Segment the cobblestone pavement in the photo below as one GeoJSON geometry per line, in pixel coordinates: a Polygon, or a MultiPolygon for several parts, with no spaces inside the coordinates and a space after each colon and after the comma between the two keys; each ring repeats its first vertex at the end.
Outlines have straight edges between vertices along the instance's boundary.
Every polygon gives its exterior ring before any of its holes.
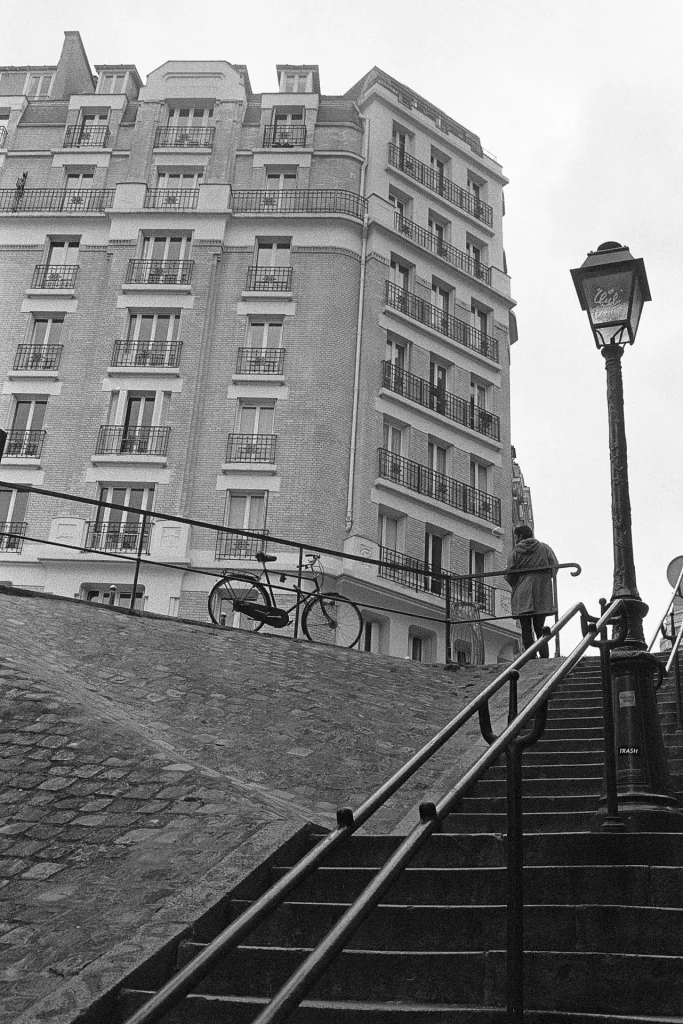
{"type": "MultiPolygon", "coordinates": [[[[160,619],[127,616],[96,605],[0,592],[0,983],[0,1020],[11,1021],[141,927],[153,922],[164,906],[272,822],[333,824],[336,806],[358,804],[494,676],[486,669],[456,673],[351,651],[322,649],[306,643],[160,619]]],[[[393,828],[478,737],[474,722],[456,750],[440,756],[382,812],[376,831],[393,828]]]]}

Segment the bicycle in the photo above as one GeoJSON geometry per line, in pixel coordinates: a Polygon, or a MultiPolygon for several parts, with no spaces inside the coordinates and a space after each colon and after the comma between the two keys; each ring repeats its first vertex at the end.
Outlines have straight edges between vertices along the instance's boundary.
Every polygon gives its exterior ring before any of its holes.
{"type": "MultiPolygon", "coordinates": [[[[362,631],[362,618],[358,607],[350,600],[337,593],[322,593],[324,574],[318,554],[307,554],[307,563],[302,563],[296,568],[306,571],[314,590],[306,591],[296,585],[291,588],[297,597],[291,607],[279,607],[267,564],[277,560],[277,556],[260,551],[254,555],[263,567],[259,576],[246,572],[227,573],[213,586],[208,599],[208,607],[211,620],[217,625],[236,627],[257,632],[265,625],[279,630],[291,624],[291,613],[302,607],[301,625],[306,638],[313,642],[350,648],[356,646],[362,631]],[[231,611],[233,622],[228,621],[231,611]]],[[[286,583],[287,574],[282,572],[279,583],[286,583]]]]}

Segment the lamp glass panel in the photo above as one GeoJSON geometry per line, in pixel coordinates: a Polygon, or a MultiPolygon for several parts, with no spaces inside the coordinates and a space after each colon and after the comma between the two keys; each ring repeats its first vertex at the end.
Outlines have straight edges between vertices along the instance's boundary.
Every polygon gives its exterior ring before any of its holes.
{"type": "Polygon", "coordinates": [[[587,275],[583,281],[584,293],[590,318],[592,325],[627,323],[634,275],[631,269],[619,271],[610,270],[604,273],[587,275]]]}
{"type": "Polygon", "coordinates": [[[636,277],[633,296],[630,322],[631,326],[631,339],[633,340],[637,331],[644,303],[642,292],[639,279],[636,277]]]}

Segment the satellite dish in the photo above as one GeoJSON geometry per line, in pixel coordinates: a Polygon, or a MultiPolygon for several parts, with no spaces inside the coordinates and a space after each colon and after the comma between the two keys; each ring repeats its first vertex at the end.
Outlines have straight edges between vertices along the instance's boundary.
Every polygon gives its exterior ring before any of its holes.
{"type": "MultiPolygon", "coordinates": [[[[683,555],[675,557],[668,565],[666,573],[668,581],[672,587],[676,587],[683,568],[683,555]]],[[[683,597],[681,590],[682,583],[678,588],[677,592],[679,597],[683,597]]]]}

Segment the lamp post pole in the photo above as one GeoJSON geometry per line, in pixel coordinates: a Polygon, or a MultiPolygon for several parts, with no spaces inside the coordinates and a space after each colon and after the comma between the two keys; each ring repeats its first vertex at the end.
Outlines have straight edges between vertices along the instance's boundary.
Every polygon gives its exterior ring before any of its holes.
{"type": "MultiPolygon", "coordinates": [[[[582,307],[588,313],[596,344],[605,360],[608,414],[614,567],[612,600],[623,599],[627,610],[627,633],[622,643],[611,651],[611,677],[618,809],[618,813],[630,831],[683,831],[683,815],[670,782],[655,690],[663,672],[657,659],[647,651],[642,624],[648,609],[638,593],[633,548],[621,362],[625,345],[634,341],[643,304],[651,298],[643,261],[634,259],[627,248],[609,241],[590,254],[582,267],[572,273],[582,307]]],[[[596,818],[597,827],[609,827],[606,796],[604,792],[596,818]]]]}

